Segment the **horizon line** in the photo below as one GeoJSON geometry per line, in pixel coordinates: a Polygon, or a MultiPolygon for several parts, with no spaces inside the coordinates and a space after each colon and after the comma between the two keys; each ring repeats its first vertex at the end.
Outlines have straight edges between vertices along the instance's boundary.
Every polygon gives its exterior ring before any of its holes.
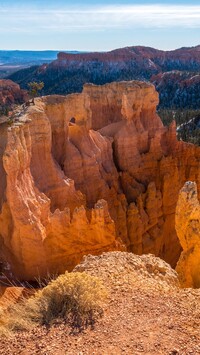
{"type": "Polygon", "coordinates": [[[111,49],[105,50],[97,50],[93,49],[89,50],[89,49],[84,50],[74,49],[0,49],[0,52],[5,51],[33,52],[48,52],[46,51],[53,52],[75,52],[84,53],[99,52],[99,53],[112,51],[114,50],[127,48],[138,47],[143,47],[150,48],[158,50],[167,51],[172,51],[177,49],[188,48],[195,48],[199,46],[200,46],[200,43],[195,45],[190,46],[186,45],[181,45],[180,47],[176,47],[169,49],[163,49],[159,47],[159,48],[147,45],[139,45],[141,44],[133,45],[129,45],[120,47],[116,47],[111,49]]]}

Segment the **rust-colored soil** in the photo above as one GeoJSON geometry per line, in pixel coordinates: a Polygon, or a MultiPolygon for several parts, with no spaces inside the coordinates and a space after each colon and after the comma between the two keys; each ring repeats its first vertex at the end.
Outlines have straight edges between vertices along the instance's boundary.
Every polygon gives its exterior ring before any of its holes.
{"type": "Polygon", "coordinates": [[[88,257],[75,269],[79,271],[85,270],[91,274],[101,277],[109,291],[109,299],[104,308],[104,316],[95,325],[94,329],[88,329],[77,335],[70,334],[70,329],[64,324],[54,325],[50,330],[40,327],[29,332],[17,333],[14,339],[1,339],[0,348],[0,354],[18,354],[22,355],[37,354],[45,355],[102,354],[114,355],[123,354],[137,355],[142,354],[155,355],[164,354],[179,355],[200,354],[200,291],[189,289],[181,290],[177,285],[176,273],[165,263],[159,259],[152,256],[137,257],[132,254],[115,252],[104,254],[99,257],[88,257]]]}

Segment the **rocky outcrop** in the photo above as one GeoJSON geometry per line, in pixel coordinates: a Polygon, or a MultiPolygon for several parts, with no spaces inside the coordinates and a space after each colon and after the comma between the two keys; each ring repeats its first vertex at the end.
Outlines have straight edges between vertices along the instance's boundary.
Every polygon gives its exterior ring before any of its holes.
{"type": "Polygon", "coordinates": [[[1,107],[5,106],[9,106],[15,103],[23,103],[27,98],[27,93],[25,90],[21,90],[19,85],[10,80],[2,79],[0,81],[0,105],[1,107]]]}
{"type": "Polygon", "coordinates": [[[98,256],[89,255],[84,257],[81,263],[74,268],[73,272],[85,272],[93,276],[103,279],[104,285],[111,289],[111,285],[119,289],[119,285],[126,287],[127,290],[131,285],[132,289],[136,287],[149,287],[149,289],[159,290],[176,289],[179,287],[179,283],[178,276],[175,270],[172,269],[169,264],[151,254],[138,256],[132,253],[120,252],[114,251],[116,252],[108,252],[98,256]],[[123,286],[121,281],[123,280],[123,286]]]}
{"type": "MultiPolygon", "coordinates": [[[[2,140],[2,155],[3,167],[2,176],[5,188],[0,196],[1,204],[0,227],[1,242],[3,258],[9,261],[16,276],[23,279],[32,279],[38,276],[45,276],[46,272],[55,273],[70,269],[80,260],[85,253],[97,253],[103,250],[110,250],[119,248],[115,239],[115,226],[109,214],[106,201],[98,200],[90,211],[85,210],[85,196],[74,188],[74,181],[65,176],[62,167],[61,154],[65,155],[68,139],[68,133],[66,109],[71,102],[71,98],[58,97],[39,99],[34,107],[29,108],[19,122],[4,130],[4,136],[2,140]]],[[[78,113],[74,106],[74,114],[78,113]]]]}
{"type": "Polygon", "coordinates": [[[190,181],[185,183],[184,187],[181,189],[177,205],[176,212],[176,229],[179,240],[183,249],[179,260],[177,264],[176,269],[179,275],[180,282],[183,287],[187,287],[200,288],[200,205],[198,200],[197,187],[195,182],[190,181]]]}
{"type": "Polygon", "coordinates": [[[33,279],[38,276],[42,277],[48,272],[53,273],[62,272],[66,269],[71,270],[82,258],[86,254],[98,254],[104,251],[117,250],[127,250],[138,254],[151,253],[161,257],[174,267],[179,257],[181,249],[175,230],[175,209],[180,188],[188,179],[199,182],[199,168],[200,148],[176,140],[176,129],[173,123],[170,128],[164,127],[156,113],[156,107],[158,103],[158,96],[153,85],[135,81],[108,84],[104,86],[86,85],[82,93],[66,96],[49,96],[36,99],[35,105],[26,109],[17,122],[8,128],[5,124],[1,126],[0,155],[1,168],[0,211],[0,247],[2,258],[10,264],[11,270],[20,279],[33,279]]]}

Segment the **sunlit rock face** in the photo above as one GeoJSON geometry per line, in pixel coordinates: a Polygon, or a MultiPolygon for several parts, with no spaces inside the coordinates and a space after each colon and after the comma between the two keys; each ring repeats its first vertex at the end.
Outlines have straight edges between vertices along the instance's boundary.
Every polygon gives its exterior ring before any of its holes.
{"type": "Polygon", "coordinates": [[[185,183],[184,187],[181,189],[178,200],[176,211],[176,229],[181,245],[183,249],[179,260],[176,267],[177,272],[178,272],[181,284],[184,287],[189,287],[200,288],[200,205],[198,200],[197,189],[196,183],[190,181],[185,183]]]}
{"type": "Polygon", "coordinates": [[[99,254],[104,251],[125,250],[140,254],[149,252],[162,257],[174,267],[179,257],[181,249],[175,229],[175,210],[180,188],[188,179],[199,182],[199,168],[200,148],[176,140],[175,124],[165,128],[155,111],[158,101],[158,95],[153,85],[141,82],[133,81],[107,84],[103,86],[85,85],[83,93],[64,96],[49,96],[36,99],[35,105],[25,109],[19,121],[9,127],[5,124],[0,126],[0,244],[2,259],[10,263],[13,274],[22,279],[32,279],[45,276],[47,272],[56,273],[72,269],[82,258],[84,254],[99,254]]]}

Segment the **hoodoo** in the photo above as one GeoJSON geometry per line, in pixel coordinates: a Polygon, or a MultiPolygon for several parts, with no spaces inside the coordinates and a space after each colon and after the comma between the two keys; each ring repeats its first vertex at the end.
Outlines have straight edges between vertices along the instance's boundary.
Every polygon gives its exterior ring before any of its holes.
{"type": "Polygon", "coordinates": [[[175,210],[180,189],[187,180],[196,181],[199,187],[199,170],[200,148],[176,140],[175,124],[165,128],[156,112],[158,101],[158,95],[153,85],[136,81],[119,82],[98,86],[90,84],[85,85],[82,93],[65,96],[49,96],[36,99],[35,105],[24,109],[19,119],[11,125],[4,124],[0,126],[0,252],[2,263],[9,266],[11,271],[17,278],[30,280],[48,273],[57,273],[72,269],[82,258],[84,254],[98,254],[104,251],[125,250],[138,254],[153,253],[174,266],[180,256],[181,248],[175,229],[175,210]]]}
{"type": "Polygon", "coordinates": [[[197,187],[195,182],[188,181],[181,190],[178,201],[176,211],[176,228],[177,232],[181,245],[183,249],[179,260],[176,267],[177,272],[178,272],[181,284],[183,287],[187,287],[200,288],[200,205],[198,199],[197,191],[197,187]]]}

